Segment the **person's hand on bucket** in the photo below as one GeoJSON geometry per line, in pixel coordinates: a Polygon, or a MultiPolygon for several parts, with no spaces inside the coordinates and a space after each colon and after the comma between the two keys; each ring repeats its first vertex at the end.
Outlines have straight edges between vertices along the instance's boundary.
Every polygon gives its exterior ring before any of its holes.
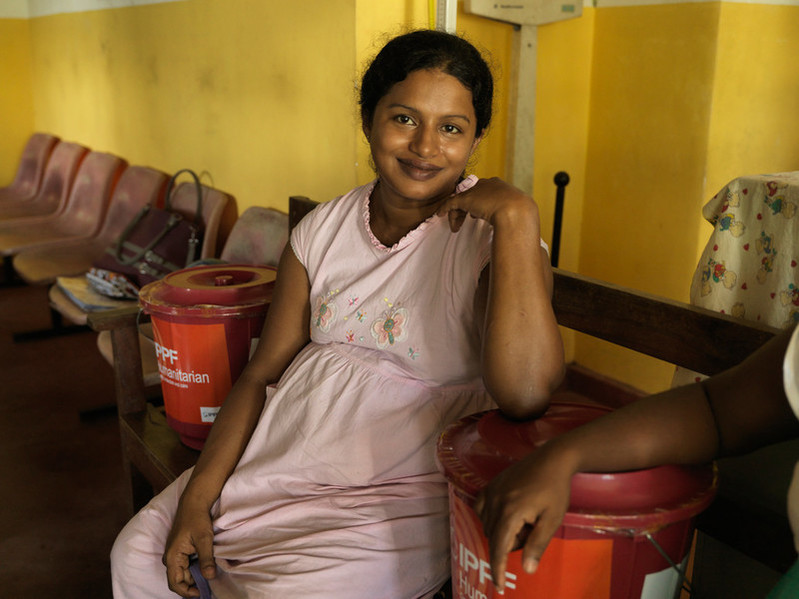
{"type": "Polygon", "coordinates": [[[568,452],[558,452],[556,439],[503,471],[477,496],[475,510],[482,522],[485,534],[489,542],[490,557],[493,582],[499,591],[504,588],[508,553],[523,546],[522,565],[525,571],[530,574],[534,573],[551,538],[560,525],[569,505],[571,479],[576,467],[570,463],[568,452]]]}

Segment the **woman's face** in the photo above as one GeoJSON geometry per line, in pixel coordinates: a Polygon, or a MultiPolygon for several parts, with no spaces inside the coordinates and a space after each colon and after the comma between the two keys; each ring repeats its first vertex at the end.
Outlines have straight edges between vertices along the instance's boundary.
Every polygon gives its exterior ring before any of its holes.
{"type": "Polygon", "coordinates": [[[425,204],[441,199],[451,194],[480,138],[475,137],[476,121],[471,92],[454,77],[436,69],[412,71],[403,81],[396,83],[378,103],[370,126],[363,127],[370,144],[372,156],[380,179],[381,191],[386,199],[413,201],[425,204]]]}

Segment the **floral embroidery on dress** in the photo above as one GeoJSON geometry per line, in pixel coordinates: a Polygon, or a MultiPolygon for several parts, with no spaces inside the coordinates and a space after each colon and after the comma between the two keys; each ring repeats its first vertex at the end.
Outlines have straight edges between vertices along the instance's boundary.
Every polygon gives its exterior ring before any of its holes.
{"type": "Polygon", "coordinates": [[[316,300],[312,318],[313,324],[321,331],[325,333],[329,332],[331,326],[336,319],[339,310],[333,300],[334,296],[339,292],[337,291],[328,292],[326,296],[319,296],[316,300]]]}
{"type": "Polygon", "coordinates": [[[396,307],[389,303],[389,310],[383,313],[382,317],[375,320],[370,327],[371,333],[376,342],[378,348],[383,349],[407,338],[407,325],[409,317],[407,310],[401,307],[396,307]]]}

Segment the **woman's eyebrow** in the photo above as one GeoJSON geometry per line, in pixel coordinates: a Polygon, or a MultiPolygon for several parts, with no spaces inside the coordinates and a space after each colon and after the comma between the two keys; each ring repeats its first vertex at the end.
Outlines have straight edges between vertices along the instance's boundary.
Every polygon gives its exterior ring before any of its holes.
{"type": "MultiPolygon", "coordinates": [[[[410,106],[399,103],[393,103],[386,108],[400,108],[409,112],[412,112],[416,114],[420,114],[419,110],[410,106]]],[[[471,121],[467,115],[455,114],[448,115],[443,115],[443,119],[460,119],[464,120],[468,123],[471,123],[471,121]]]]}

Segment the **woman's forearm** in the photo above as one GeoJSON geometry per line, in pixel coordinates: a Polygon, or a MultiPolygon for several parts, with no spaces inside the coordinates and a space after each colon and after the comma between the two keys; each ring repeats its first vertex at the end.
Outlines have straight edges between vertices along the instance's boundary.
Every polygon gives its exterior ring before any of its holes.
{"type": "Polygon", "coordinates": [[[571,431],[551,441],[553,449],[571,456],[567,463],[573,465],[573,472],[612,472],[639,469],[674,463],[700,463],[709,461],[716,456],[719,445],[718,435],[713,416],[700,383],[640,399],[627,406],[571,431]]]}
{"type": "Polygon", "coordinates": [[[550,394],[561,381],[564,370],[563,346],[551,303],[552,275],[546,252],[541,248],[537,207],[533,200],[518,203],[518,209],[497,214],[493,222],[494,230],[488,298],[486,309],[483,342],[483,359],[484,377],[488,389],[502,410],[510,416],[521,418],[534,415],[546,408],[550,394]]]}
{"type": "Polygon", "coordinates": [[[245,449],[257,424],[265,402],[265,385],[258,390],[257,384],[247,380],[245,371],[239,379],[223,405],[210,432],[181,500],[185,502],[190,501],[209,509],[218,498],[225,482],[233,471],[245,449]]]}

